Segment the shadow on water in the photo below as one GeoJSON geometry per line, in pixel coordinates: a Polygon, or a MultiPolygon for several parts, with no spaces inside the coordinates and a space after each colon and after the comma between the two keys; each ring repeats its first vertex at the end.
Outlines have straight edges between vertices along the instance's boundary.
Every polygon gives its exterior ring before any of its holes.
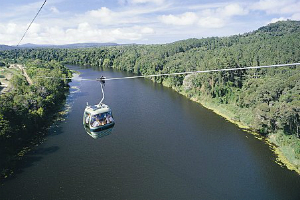
{"type": "Polygon", "coordinates": [[[33,166],[39,162],[45,157],[58,151],[60,147],[58,146],[44,147],[43,143],[44,143],[46,137],[59,135],[63,133],[62,129],[60,126],[61,121],[55,121],[52,126],[50,126],[48,130],[44,130],[46,134],[43,134],[35,138],[32,142],[31,146],[27,147],[27,148],[32,149],[26,153],[22,156],[13,158],[12,165],[11,169],[13,173],[6,178],[1,180],[0,181],[0,185],[2,185],[6,182],[14,179],[18,177],[18,175],[19,175],[24,172],[26,168],[29,168],[33,166]]]}
{"type": "Polygon", "coordinates": [[[56,122],[54,122],[54,123],[50,128],[48,132],[47,137],[55,136],[60,135],[63,133],[61,129],[60,124],[65,117],[67,117],[67,114],[66,114],[64,115],[63,115],[61,120],[56,122]]]}
{"type": "Polygon", "coordinates": [[[8,181],[9,181],[18,177],[18,175],[19,175],[24,172],[26,168],[29,168],[33,166],[38,162],[42,160],[45,156],[52,154],[58,151],[59,150],[59,146],[43,147],[39,146],[22,157],[18,158],[20,159],[16,161],[16,168],[14,172],[10,177],[5,179],[1,181],[1,185],[8,181]]]}
{"type": "Polygon", "coordinates": [[[38,155],[40,155],[45,156],[53,153],[57,151],[60,148],[57,146],[51,146],[53,147],[42,148],[44,147],[38,148],[39,149],[33,151],[29,154],[27,155],[30,156],[34,156],[34,157],[38,155]]]}
{"type": "Polygon", "coordinates": [[[94,132],[92,132],[88,129],[90,128],[84,127],[85,130],[87,134],[93,138],[94,139],[99,139],[109,135],[112,133],[112,128],[105,130],[94,132]]]}

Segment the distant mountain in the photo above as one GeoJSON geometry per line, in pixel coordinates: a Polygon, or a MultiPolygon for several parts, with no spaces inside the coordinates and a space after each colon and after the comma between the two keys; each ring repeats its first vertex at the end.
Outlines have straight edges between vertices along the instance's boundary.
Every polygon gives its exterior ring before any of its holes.
{"type": "Polygon", "coordinates": [[[11,46],[5,45],[0,45],[0,51],[3,50],[9,50],[14,49],[16,48],[11,46]]]}
{"type": "Polygon", "coordinates": [[[28,43],[28,44],[19,45],[20,48],[69,48],[87,48],[94,47],[111,46],[116,46],[120,44],[115,43],[76,43],[72,44],[58,45],[40,45],[28,43]]]}

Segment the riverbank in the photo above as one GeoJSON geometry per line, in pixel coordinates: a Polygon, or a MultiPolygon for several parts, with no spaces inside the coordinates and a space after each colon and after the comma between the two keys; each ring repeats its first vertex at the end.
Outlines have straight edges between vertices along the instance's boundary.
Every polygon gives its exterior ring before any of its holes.
{"type": "MultiPolygon", "coordinates": [[[[66,106],[66,99],[64,99],[64,100],[53,108],[52,113],[48,113],[47,118],[48,119],[44,121],[44,126],[39,129],[34,135],[31,139],[29,139],[23,147],[13,155],[9,155],[6,159],[1,160],[3,166],[5,167],[1,167],[0,179],[0,183],[4,182],[7,178],[9,178],[15,174],[16,168],[17,170],[22,161],[24,156],[29,153],[35,148],[45,142],[45,138],[49,129],[57,123],[64,120],[65,117],[68,112],[68,106],[66,106]]],[[[66,91],[65,95],[67,96],[69,93],[69,91],[66,91]]]]}
{"type": "Polygon", "coordinates": [[[62,81],[58,79],[52,80],[46,79],[44,80],[35,78],[38,76],[61,76],[61,78],[70,77],[72,74],[68,70],[58,63],[51,62],[54,65],[42,67],[31,66],[26,71],[19,67],[19,71],[28,74],[28,79],[18,73],[12,77],[11,83],[13,90],[5,93],[0,96],[0,155],[1,159],[0,168],[0,181],[11,176],[18,167],[25,154],[31,151],[31,149],[43,142],[48,129],[52,125],[55,120],[59,119],[63,115],[62,108],[64,107],[66,98],[69,93],[69,88],[68,81],[62,81]],[[30,76],[36,79],[31,80],[30,76]]]}
{"type": "Polygon", "coordinates": [[[279,133],[274,133],[267,136],[263,136],[257,132],[256,132],[248,125],[244,123],[240,120],[240,116],[237,116],[223,105],[218,105],[210,101],[206,100],[202,100],[196,97],[190,97],[190,95],[184,91],[184,90],[172,87],[170,85],[163,82],[162,84],[167,87],[171,88],[177,92],[191,100],[200,104],[204,107],[208,109],[232,123],[236,125],[240,128],[244,130],[258,139],[262,141],[269,146],[270,150],[276,155],[276,163],[280,165],[281,167],[285,167],[290,170],[295,172],[300,175],[300,160],[296,158],[294,150],[288,147],[280,146],[280,143],[276,142],[279,133]],[[289,151],[283,151],[288,148],[289,151]]]}

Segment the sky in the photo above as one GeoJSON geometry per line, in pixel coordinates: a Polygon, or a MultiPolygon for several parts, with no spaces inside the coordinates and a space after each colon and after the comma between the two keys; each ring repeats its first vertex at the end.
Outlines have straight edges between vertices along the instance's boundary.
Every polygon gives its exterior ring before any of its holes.
{"type": "MultiPolygon", "coordinates": [[[[36,44],[52,44],[57,45],[64,44],[93,42],[94,43],[103,43],[110,42],[122,44],[162,44],[169,43],[190,38],[203,38],[216,36],[220,37],[241,34],[255,30],[270,23],[289,19],[294,20],[300,20],[300,0],[210,0],[101,0],[47,0],[47,2],[27,33],[21,44],[31,43],[36,44]]],[[[17,45],[25,31],[45,0],[0,0],[0,44],[13,45],[17,45]]]]}

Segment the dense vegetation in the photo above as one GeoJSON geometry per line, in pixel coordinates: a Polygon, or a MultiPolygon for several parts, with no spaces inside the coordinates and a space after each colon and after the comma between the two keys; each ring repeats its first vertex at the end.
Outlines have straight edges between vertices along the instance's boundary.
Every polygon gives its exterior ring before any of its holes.
{"type": "MultiPolygon", "coordinates": [[[[19,59],[35,59],[49,61],[55,60],[65,63],[98,67],[112,67],[143,75],[212,69],[228,68],[300,62],[300,21],[288,21],[274,23],[249,33],[222,38],[216,37],[201,39],[191,39],[163,45],[138,45],[80,49],[40,49],[14,50],[0,52],[0,56],[7,62],[15,62],[19,59]]],[[[266,136],[272,136],[272,141],[278,145],[293,164],[300,169],[300,116],[300,73],[299,66],[292,67],[224,72],[183,76],[156,77],[152,80],[173,88],[177,91],[210,107],[219,110],[235,121],[239,122],[266,136]]]]}
{"type": "Polygon", "coordinates": [[[16,75],[10,81],[13,87],[14,88],[10,91],[0,95],[0,155],[1,161],[0,166],[1,172],[1,176],[5,176],[9,172],[8,170],[17,159],[16,154],[22,155],[21,151],[31,143],[33,139],[35,139],[42,134],[42,130],[52,121],[53,115],[53,110],[57,110],[58,107],[65,98],[68,90],[68,85],[66,81],[60,79],[71,75],[68,69],[56,61],[47,62],[35,61],[26,61],[27,73],[31,78],[34,84],[30,85],[22,74],[16,75]],[[57,79],[42,79],[37,77],[39,76],[50,76],[57,77],[57,79]]]}

